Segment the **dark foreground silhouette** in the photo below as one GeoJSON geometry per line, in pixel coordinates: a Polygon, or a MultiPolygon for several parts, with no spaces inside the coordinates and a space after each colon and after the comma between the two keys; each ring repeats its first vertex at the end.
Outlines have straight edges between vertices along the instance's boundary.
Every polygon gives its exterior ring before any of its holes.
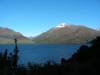
{"type": "Polygon", "coordinates": [[[22,65],[18,65],[17,63],[18,59],[18,50],[19,52],[17,45],[17,41],[15,38],[15,48],[13,53],[8,54],[8,50],[6,49],[4,53],[0,53],[0,75],[100,75],[100,50],[99,52],[100,48],[100,37],[97,37],[97,38],[93,40],[90,42],[91,46],[84,45],[80,47],[80,48],[76,53],[72,55],[72,57],[67,60],[63,58],[61,60],[61,64],[51,63],[51,61],[49,61],[45,64],[34,64],[28,63],[28,66],[26,67],[22,65]]]}

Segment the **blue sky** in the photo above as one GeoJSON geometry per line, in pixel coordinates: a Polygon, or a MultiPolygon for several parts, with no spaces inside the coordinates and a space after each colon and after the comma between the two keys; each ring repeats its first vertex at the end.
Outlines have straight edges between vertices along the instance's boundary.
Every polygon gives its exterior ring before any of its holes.
{"type": "Polygon", "coordinates": [[[46,31],[51,28],[54,27],[60,23],[64,22],[74,24],[86,25],[86,26],[97,29],[98,28],[100,28],[100,0],[0,0],[0,26],[4,27],[8,27],[22,33],[27,36],[35,36],[41,33],[46,31]]]}

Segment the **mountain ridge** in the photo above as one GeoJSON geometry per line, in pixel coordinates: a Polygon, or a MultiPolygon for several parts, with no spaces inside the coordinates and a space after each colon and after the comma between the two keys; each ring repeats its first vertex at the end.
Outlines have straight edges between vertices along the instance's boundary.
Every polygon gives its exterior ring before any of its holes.
{"type": "Polygon", "coordinates": [[[63,25],[59,25],[53,28],[52,28],[46,32],[45,32],[38,36],[34,38],[33,39],[34,42],[37,43],[45,43],[56,44],[71,43],[71,44],[74,43],[76,44],[85,43],[95,38],[95,37],[100,35],[99,31],[98,31],[94,29],[92,29],[88,27],[80,25],[67,24],[63,23],[64,24],[60,23],[63,25]]]}
{"type": "Polygon", "coordinates": [[[24,43],[31,43],[31,40],[19,32],[17,32],[9,28],[4,27],[0,27],[0,44],[10,44],[14,43],[14,40],[15,38],[18,39],[18,43],[22,44],[21,43],[23,44],[24,43]]]}
{"type": "Polygon", "coordinates": [[[15,38],[19,40],[19,43],[30,43],[39,44],[37,43],[44,44],[78,44],[85,43],[93,39],[95,39],[95,37],[100,36],[100,30],[96,30],[82,25],[78,25],[70,24],[62,23],[58,25],[43,33],[38,36],[37,36],[33,38],[31,38],[33,37],[29,38],[25,36],[19,32],[17,32],[9,28],[4,27],[0,27],[0,44],[13,43],[13,41],[15,38]]]}

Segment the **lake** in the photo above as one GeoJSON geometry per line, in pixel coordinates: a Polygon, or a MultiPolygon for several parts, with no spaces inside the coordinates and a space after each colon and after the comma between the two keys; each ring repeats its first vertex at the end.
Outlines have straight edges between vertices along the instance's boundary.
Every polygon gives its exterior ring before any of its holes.
{"type": "MultiPolygon", "coordinates": [[[[35,63],[39,63],[37,64],[41,63],[45,63],[49,60],[51,60],[58,63],[60,62],[61,58],[66,58],[66,59],[72,56],[72,54],[74,54],[80,46],[81,45],[67,44],[26,44],[22,45],[18,45],[19,51],[19,62],[17,63],[22,64],[27,64],[28,62],[35,63]]],[[[9,52],[12,52],[14,47],[14,45],[0,45],[0,52],[2,52],[6,49],[8,49],[9,52]]]]}

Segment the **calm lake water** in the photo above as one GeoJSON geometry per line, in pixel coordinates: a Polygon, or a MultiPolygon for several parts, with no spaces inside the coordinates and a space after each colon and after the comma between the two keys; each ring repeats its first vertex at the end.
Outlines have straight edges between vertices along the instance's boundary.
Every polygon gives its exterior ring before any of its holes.
{"type": "MultiPolygon", "coordinates": [[[[17,63],[21,64],[25,64],[29,62],[34,63],[45,63],[49,60],[51,60],[58,63],[60,62],[61,58],[66,58],[66,59],[70,57],[71,57],[71,55],[75,53],[80,46],[81,45],[75,45],[61,44],[55,44],[57,45],[53,44],[47,44],[49,45],[45,44],[46,45],[42,44],[38,45],[40,44],[37,44],[33,45],[35,44],[25,44],[23,45],[18,45],[19,49],[19,62],[17,63]]],[[[14,47],[14,45],[0,45],[0,52],[2,52],[6,49],[8,49],[9,52],[12,52],[14,47]]]]}

